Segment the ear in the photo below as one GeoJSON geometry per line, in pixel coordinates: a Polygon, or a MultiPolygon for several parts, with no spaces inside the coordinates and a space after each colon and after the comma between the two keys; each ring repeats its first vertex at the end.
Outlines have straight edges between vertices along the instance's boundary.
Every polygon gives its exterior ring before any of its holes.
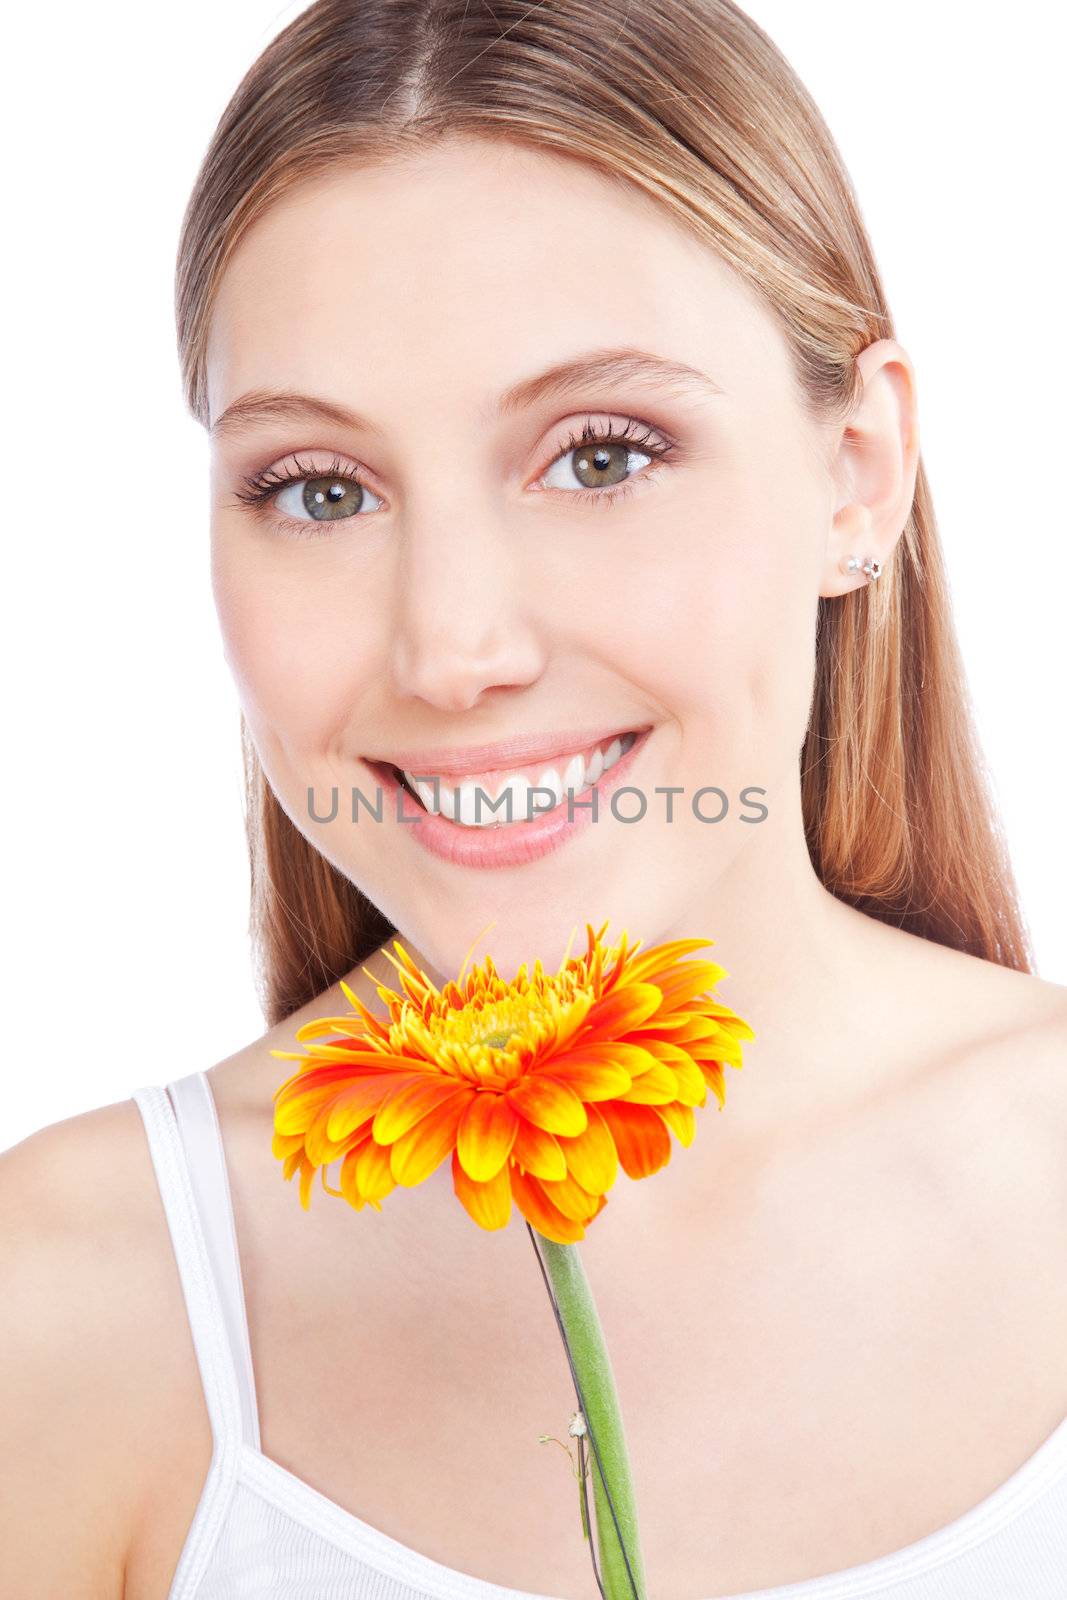
{"type": "Polygon", "coordinates": [[[881,339],[864,348],[856,359],[862,386],[852,410],[831,451],[831,468],[836,488],[835,508],[827,536],[825,565],[820,595],[835,596],[869,583],[860,569],[848,573],[843,570],[847,557],[855,555],[861,563],[869,556],[885,568],[905,527],[913,502],[919,454],[915,374],[908,354],[894,339],[881,339]]]}

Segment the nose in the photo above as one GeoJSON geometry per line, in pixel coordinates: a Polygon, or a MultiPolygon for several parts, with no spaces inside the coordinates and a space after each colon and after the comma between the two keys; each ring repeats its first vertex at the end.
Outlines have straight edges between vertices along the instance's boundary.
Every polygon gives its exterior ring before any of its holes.
{"type": "Polygon", "coordinates": [[[489,688],[526,686],[536,680],[544,669],[544,646],[531,614],[531,591],[524,579],[520,551],[502,519],[480,511],[445,529],[440,512],[408,523],[397,573],[396,617],[391,639],[391,673],[395,690],[402,695],[416,696],[444,710],[461,711],[471,708],[489,688]]]}

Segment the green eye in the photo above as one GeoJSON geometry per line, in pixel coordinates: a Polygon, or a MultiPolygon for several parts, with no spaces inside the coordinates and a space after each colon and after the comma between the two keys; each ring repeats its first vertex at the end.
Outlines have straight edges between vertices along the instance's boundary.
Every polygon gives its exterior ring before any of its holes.
{"type": "Polygon", "coordinates": [[[542,481],[547,487],[573,493],[578,497],[613,500],[623,493],[641,468],[668,455],[674,448],[674,443],[649,429],[634,419],[628,419],[622,431],[617,434],[611,425],[596,424],[592,418],[587,418],[579,436],[571,435],[564,450],[551,464],[542,481]]]}
{"type": "Polygon", "coordinates": [[[279,511],[302,521],[305,513],[310,520],[326,522],[351,518],[360,512],[368,499],[377,503],[369,508],[376,509],[381,503],[366,486],[356,478],[329,475],[296,479],[275,495],[275,505],[279,511]]]}
{"type": "Polygon", "coordinates": [[[634,469],[633,462],[643,457],[645,465],[653,459],[651,455],[614,442],[604,441],[596,444],[580,446],[567,452],[553,463],[544,481],[551,487],[566,488],[573,486],[566,482],[566,474],[572,474],[578,481],[577,488],[595,489],[615,487],[627,481],[634,469]],[[560,467],[564,469],[553,483],[550,474],[560,467]]]}

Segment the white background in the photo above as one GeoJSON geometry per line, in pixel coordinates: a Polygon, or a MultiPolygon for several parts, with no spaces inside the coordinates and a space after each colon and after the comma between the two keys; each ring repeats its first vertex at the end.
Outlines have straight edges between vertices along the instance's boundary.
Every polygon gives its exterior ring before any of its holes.
{"type": "MultiPolygon", "coordinates": [[[[267,40],[303,8],[249,0],[185,0],[167,7],[115,0],[106,5],[18,8],[7,23],[7,396],[3,650],[7,692],[5,1073],[0,1100],[0,1148],[41,1126],[217,1061],[263,1031],[250,977],[237,701],[222,655],[208,584],[207,447],[181,400],[172,317],[172,278],[179,223],[199,161],[232,90],[267,40]]],[[[1061,56],[1043,37],[1047,8],[1023,4],[1007,28],[997,8],[963,8],[953,1],[753,0],[748,11],[789,56],[825,114],[856,184],[901,339],[918,367],[921,432],[977,714],[1043,976],[1067,984],[1067,873],[1063,846],[1064,514],[1058,460],[1064,459],[1061,56]]]]}

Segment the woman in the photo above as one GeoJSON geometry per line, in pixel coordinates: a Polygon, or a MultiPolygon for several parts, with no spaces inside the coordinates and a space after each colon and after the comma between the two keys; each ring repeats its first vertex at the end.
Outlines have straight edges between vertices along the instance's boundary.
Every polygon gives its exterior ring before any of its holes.
{"type": "Polygon", "coordinates": [[[315,1198],[309,1222],[271,1152],[272,1096],[300,1023],[347,1010],[339,979],[380,1010],[392,933],[437,983],[456,972],[478,937],[504,973],[537,955],[551,969],[585,920],[653,942],[707,934],[728,971],[720,994],[756,1031],[725,1108],[649,1185],[620,1180],[581,1246],[611,1351],[633,1465],[646,1568],[655,1600],[745,1595],[1045,1600],[1067,1581],[1067,1377],[1063,1362],[1067,994],[1036,976],[972,729],[917,430],[915,371],[895,333],[849,181],[817,110],[770,41],[728,0],[661,0],[653,6],[318,0],[273,41],[238,88],[215,133],[184,219],[177,278],[178,339],[190,408],[212,435],[213,591],[244,714],[256,942],[268,1032],[223,1062],[35,1134],[0,1161],[8,1254],[3,1593],[146,1600],[258,1596],[579,1600],[595,1592],[567,1466],[539,1438],[562,1430],[575,1396],[519,1215],[494,1234],[474,1227],[453,1196],[448,1163],[374,1212],[315,1198]],[[516,797],[550,773],[598,815],[554,807],[487,827],[443,809],[464,777],[516,797]]]}

